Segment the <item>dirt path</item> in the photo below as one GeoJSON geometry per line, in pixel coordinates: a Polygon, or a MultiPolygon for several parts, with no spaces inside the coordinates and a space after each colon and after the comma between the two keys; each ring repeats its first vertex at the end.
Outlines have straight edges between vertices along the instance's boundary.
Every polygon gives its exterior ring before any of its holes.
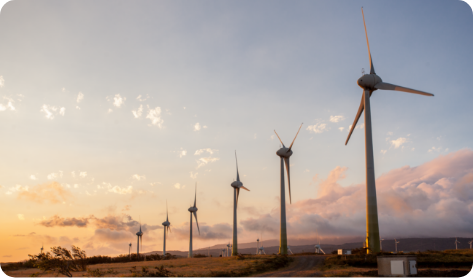
{"type": "Polygon", "coordinates": [[[263,273],[264,274],[254,275],[257,277],[316,277],[321,276],[321,271],[319,270],[322,265],[324,260],[325,260],[325,256],[295,256],[294,258],[295,260],[287,267],[274,271],[263,273]]]}

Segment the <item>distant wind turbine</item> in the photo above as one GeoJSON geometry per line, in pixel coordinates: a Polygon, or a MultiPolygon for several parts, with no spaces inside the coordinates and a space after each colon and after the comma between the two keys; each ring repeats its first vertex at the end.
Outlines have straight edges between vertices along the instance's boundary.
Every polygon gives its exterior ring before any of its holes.
{"type": "Polygon", "coordinates": [[[395,239],[394,238],[395,246],[395,251],[397,254],[397,244],[400,243],[400,242],[395,239]]]}
{"type": "Polygon", "coordinates": [[[382,251],[383,250],[382,247],[382,241],[384,241],[384,239],[380,239],[380,250],[382,251]]]}
{"type": "Polygon", "coordinates": [[[260,254],[259,253],[259,239],[258,237],[257,242],[256,255],[260,254]]]}
{"type": "Polygon", "coordinates": [[[433,94],[383,82],[381,78],[377,75],[376,75],[371,56],[363,9],[362,10],[363,19],[369,55],[370,67],[370,74],[365,74],[357,80],[357,84],[363,89],[363,93],[358,111],[355,118],[348,135],[345,145],[347,144],[353,131],[354,130],[363,110],[365,110],[364,118],[365,122],[365,145],[366,167],[366,184],[367,196],[366,226],[367,228],[366,247],[368,247],[368,253],[372,252],[375,253],[380,251],[380,242],[378,218],[375,180],[372,135],[370,97],[375,90],[389,90],[400,91],[427,96],[433,96],[433,94]]]}
{"type": "Polygon", "coordinates": [[[470,249],[472,249],[473,240],[472,240],[468,242],[470,246],[470,249]]]}
{"type": "Polygon", "coordinates": [[[457,250],[458,249],[458,245],[456,244],[460,243],[456,237],[455,243],[456,249],[457,250]]]}
{"type": "Polygon", "coordinates": [[[296,135],[289,148],[286,148],[276,131],[275,132],[282,145],[282,147],[276,153],[280,158],[281,163],[281,167],[280,196],[280,229],[280,233],[279,254],[287,254],[287,240],[286,217],[285,190],[284,165],[285,163],[288,177],[288,184],[290,203],[292,203],[291,197],[290,176],[290,156],[293,154],[292,147],[297,136],[302,126],[302,123],[296,135]]]}
{"type": "Polygon", "coordinates": [[[196,190],[197,184],[196,182],[195,189],[195,195],[194,206],[190,207],[188,210],[190,213],[190,235],[189,250],[188,257],[191,258],[193,257],[192,242],[193,236],[192,232],[193,230],[192,219],[192,215],[194,215],[196,222],[199,234],[200,234],[200,230],[199,227],[196,213],[198,209],[196,206],[196,190]]]}
{"type": "Polygon", "coordinates": [[[166,202],[166,221],[162,223],[164,229],[163,246],[163,256],[167,255],[166,254],[166,236],[168,232],[171,232],[171,228],[170,227],[171,223],[169,221],[168,217],[168,213],[167,200],[166,202]]]}
{"type": "Polygon", "coordinates": [[[237,207],[239,196],[240,188],[250,191],[250,190],[243,186],[243,184],[240,180],[239,175],[237,157],[236,152],[235,150],[236,166],[237,176],[236,181],[232,182],[231,185],[234,189],[234,196],[233,201],[234,205],[233,212],[233,233],[232,256],[234,256],[238,255],[238,251],[237,230],[237,207]]]}
{"type": "Polygon", "coordinates": [[[41,250],[41,255],[43,252],[43,248],[44,250],[43,246],[43,242],[42,245],[42,246],[40,250],[41,250]]]}
{"type": "Polygon", "coordinates": [[[137,237],[137,255],[139,258],[140,244],[140,240],[141,242],[141,248],[142,246],[142,239],[143,233],[141,229],[141,225],[140,223],[140,228],[139,232],[136,233],[137,237]]]}

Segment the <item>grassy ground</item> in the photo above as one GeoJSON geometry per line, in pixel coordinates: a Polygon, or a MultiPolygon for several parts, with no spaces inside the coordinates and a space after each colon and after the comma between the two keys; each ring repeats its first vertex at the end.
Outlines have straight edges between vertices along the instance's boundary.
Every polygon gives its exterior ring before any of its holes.
{"type": "MultiPolygon", "coordinates": [[[[192,258],[194,259],[183,258],[165,261],[153,261],[106,264],[100,264],[88,266],[88,272],[74,272],[72,276],[111,276],[115,277],[126,276],[143,276],[152,275],[155,271],[159,271],[155,267],[163,267],[171,272],[170,276],[196,277],[209,276],[216,276],[220,277],[229,276],[247,276],[253,273],[266,271],[280,267],[284,267],[290,261],[286,258],[284,261],[280,256],[269,255],[265,256],[245,256],[242,258],[234,257],[192,258]]],[[[56,276],[56,273],[50,272],[43,272],[33,267],[28,269],[24,269],[12,271],[5,271],[6,274],[12,277],[20,277],[39,276],[43,277],[56,276]]]]}

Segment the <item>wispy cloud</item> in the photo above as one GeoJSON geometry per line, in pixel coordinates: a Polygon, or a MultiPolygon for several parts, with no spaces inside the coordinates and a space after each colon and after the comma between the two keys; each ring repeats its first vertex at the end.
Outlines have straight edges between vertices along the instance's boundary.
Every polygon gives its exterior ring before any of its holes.
{"type": "Polygon", "coordinates": [[[385,153],[386,155],[387,150],[381,150],[380,152],[384,155],[385,153]]]}
{"type": "Polygon", "coordinates": [[[125,97],[121,97],[121,95],[120,94],[116,94],[113,98],[113,105],[118,108],[120,108],[124,103],[126,99],[125,97]]]}
{"type": "Polygon", "coordinates": [[[399,148],[399,147],[407,142],[407,140],[408,139],[401,137],[395,140],[391,140],[391,145],[395,148],[399,148]]]}
{"type": "Polygon", "coordinates": [[[196,169],[200,169],[199,168],[204,166],[208,164],[209,163],[215,162],[219,160],[219,158],[215,157],[203,157],[196,161],[198,165],[196,169]]]}
{"type": "Polygon", "coordinates": [[[62,116],[66,115],[65,114],[65,109],[64,107],[58,108],[57,107],[44,104],[41,109],[41,110],[39,111],[44,113],[46,118],[51,120],[55,118],[58,114],[62,116]]]}
{"type": "Polygon", "coordinates": [[[150,98],[148,94],[145,96],[139,95],[136,99],[141,102],[145,101],[150,98]]]}
{"type": "Polygon", "coordinates": [[[183,158],[181,157],[186,156],[187,152],[186,150],[181,147],[180,150],[181,151],[178,151],[180,159],[181,158],[183,158]]]}
{"type": "Polygon", "coordinates": [[[79,92],[76,100],[78,104],[79,103],[84,99],[84,94],[81,92],[79,92]]]}
{"type": "Polygon", "coordinates": [[[153,126],[157,126],[158,128],[162,128],[163,126],[163,119],[161,119],[161,108],[159,107],[154,108],[156,109],[149,109],[149,106],[148,108],[149,110],[146,118],[149,119],[150,119],[152,127],[153,126]]]}
{"type": "Polygon", "coordinates": [[[3,76],[0,76],[0,88],[3,88],[5,84],[5,80],[4,80],[3,76]]]}
{"type": "Polygon", "coordinates": [[[23,214],[17,214],[19,220],[25,220],[25,218],[23,214]]]}
{"type": "Polygon", "coordinates": [[[146,178],[143,174],[143,176],[141,176],[137,174],[136,174],[132,176],[132,178],[138,181],[145,180],[146,180],[146,178]]]}
{"type": "Polygon", "coordinates": [[[143,112],[143,105],[139,105],[141,106],[136,110],[132,110],[132,114],[133,114],[135,118],[140,118],[143,112]]]}
{"type": "Polygon", "coordinates": [[[34,175],[30,175],[30,179],[33,180],[37,180],[36,176],[34,175]]]}
{"type": "Polygon", "coordinates": [[[21,200],[31,201],[32,202],[40,203],[48,202],[52,204],[64,203],[72,197],[71,192],[65,188],[60,184],[56,182],[47,183],[34,186],[30,188],[26,187],[26,190],[22,190],[18,192],[17,198],[21,200]]]}
{"type": "Polygon", "coordinates": [[[338,116],[330,116],[330,122],[336,123],[344,120],[345,118],[344,116],[340,115],[338,116]]]}
{"type": "Polygon", "coordinates": [[[338,129],[341,131],[345,130],[344,129],[344,127],[339,127],[338,129]]]}
{"type": "Polygon", "coordinates": [[[190,177],[193,179],[196,179],[198,174],[198,172],[195,172],[195,173],[191,171],[190,173],[190,177]]]}
{"type": "Polygon", "coordinates": [[[201,127],[200,123],[196,123],[194,126],[194,131],[198,131],[202,128],[201,127]]]}
{"type": "Polygon", "coordinates": [[[323,133],[323,132],[328,130],[327,127],[328,126],[324,123],[319,123],[317,124],[306,127],[308,128],[305,129],[311,131],[309,132],[318,133],[323,133]]]}
{"type": "Polygon", "coordinates": [[[218,150],[213,149],[215,150],[213,150],[209,148],[204,148],[206,149],[200,149],[195,151],[194,155],[200,155],[205,152],[207,152],[212,155],[214,152],[218,152],[218,150]]]}

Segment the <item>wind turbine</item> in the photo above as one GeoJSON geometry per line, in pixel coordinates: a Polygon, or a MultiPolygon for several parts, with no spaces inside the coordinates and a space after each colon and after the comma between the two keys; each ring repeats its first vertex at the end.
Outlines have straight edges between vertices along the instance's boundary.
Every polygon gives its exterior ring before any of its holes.
{"type": "Polygon", "coordinates": [[[395,253],[397,253],[397,244],[400,243],[400,242],[395,239],[394,238],[395,244],[395,253]]]}
{"type": "Polygon", "coordinates": [[[197,184],[196,182],[195,191],[195,195],[194,206],[190,207],[188,210],[190,213],[190,235],[189,250],[188,257],[191,258],[193,257],[192,242],[192,232],[193,228],[192,221],[192,215],[194,215],[196,222],[199,234],[200,236],[200,231],[199,227],[196,213],[198,209],[196,206],[196,188],[197,184]]]}
{"type": "Polygon", "coordinates": [[[468,242],[470,246],[470,249],[472,249],[473,240],[472,240],[468,242]]]}
{"type": "Polygon", "coordinates": [[[358,85],[363,89],[363,93],[358,111],[355,118],[348,135],[345,145],[347,144],[353,131],[354,130],[363,110],[365,110],[364,118],[365,122],[365,146],[366,168],[367,211],[366,212],[366,223],[367,235],[366,240],[368,249],[368,253],[373,252],[375,253],[380,251],[380,242],[378,218],[375,180],[372,135],[370,97],[375,90],[389,90],[400,91],[427,96],[433,96],[433,94],[383,82],[381,78],[377,75],[376,75],[371,56],[363,9],[362,10],[363,19],[369,55],[370,67],[370,74],[365,74],[357,80],[358,85]]]}
{"type": "Polygon", "coordinates": [[[261,241],[261,245],[262,245],[259,249],[258,251],[260,255],[265,254],[266,254],[264,250],[263,237],[261,233],[262,240],[261,241]]]}
{"type": "Polygon", "coordinates": [[[382,252],[382,241],[384,241],[384,239],[380,239],[380,249],[382,252]]]}
{"type": "Polygon", "coordinates": [[[256,255],[260,254],[259,253],[259,237],[257,240],[257,244],[256,255]]]}
{"type": "Polygon", "coordinates": [[[131,249],[132,243],[129,243],[129,258],[131,261],[131,249]]]}
{"type": "Polygon", "coordinates": [[[288,246],[288,252],[289,252],[293,255],[294,254],[290,248],[290,246],[288,246]]]}
{"type": "Polygon", "coordinates": [[[292,151],[292,147],[302,125],[302,123],[296,135],[289,148],[286,148],[276,131],[275,132],[282,145],[282,147],[275,153],[280,157],[281,165],[280,199],[281,204],[280,209],[280,235],[279,254],[287,254],[287,236],[286,223],[285,190],[285,186],[284,181],[285,183],[284,172],[284,163],[286,164],[286,168],[288,177],[288,184],[290,203],[292,203],[291,197],[290,176],[290,160],[289,162],[290,157],[293,153],[292,151]]]}
{"type": "Polygon", "coordinates": [[[42,242],[42,246],[40,250],[41,250],[41,255],[43,253],[44,247],[43,249],[43,244],[42,242]]]}
{"type": "Polygon", "coordinates": [[[168,219],[168,215],[167,200],[166,203],[166,221],[162,223],[164,230],[163,247],[163,256],[167,255],[166,254],[166,234],[171,231],[170,224],[171,224],[168,219]]]}
{"type": "Polygon", "coordinates": [[[458,248],[457,244],[460,243],[456,237],[455,243],[456,247],[456,251],[458,248]]]}
{"type": "Polygon", "coordinates": [[[237,205],[239,196],[240,188],[251,191],[242,185],[244,184],[240,181],[238,167],[236,151],[235,152],[236,164],[237,176],[236,181],[232,182],[231,185],[234,189],[234,197],[233,220],[233,233],[232,256],[234,256],[238,255],[238,251],[237,232],[237,205]]]}
{"type": "Polygon", "coordinates": [[[143,233],[141,229],[141,225],[140,223],[140,228],[139,232],[136,233],[137,237],[137,255],[139,258],[140,243],[140,239],[141,241],[141,247],[142,245],[142,237],[143,233]]]}

